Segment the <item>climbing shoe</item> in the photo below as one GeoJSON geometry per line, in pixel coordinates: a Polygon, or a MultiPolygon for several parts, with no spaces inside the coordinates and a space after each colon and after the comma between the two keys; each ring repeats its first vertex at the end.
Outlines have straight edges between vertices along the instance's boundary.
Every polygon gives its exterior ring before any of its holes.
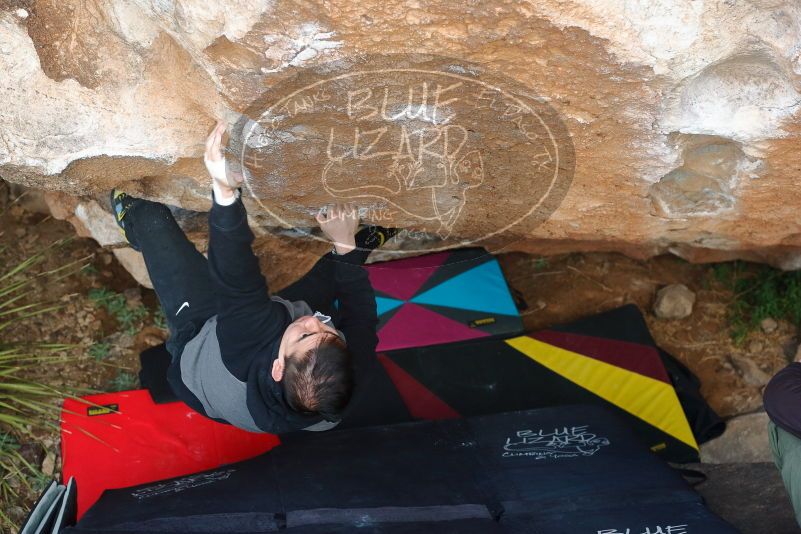
{"type": "Polygon", "coordinates": [[[110,204],[117,224],[120,228],[125,239],[132,249],[139,251],[141,250],[129,234],[126,227],[125,218],[133,204],[139,199],[130,196],[121,190],[113,189],[110,194],[110,204]]]}
{"type": "Polygon", "coordinates": [[[362,249],[373,250],[379,248],[387,241],[399,233],[399,229],[395,228],[387,228],[376,225],[370,225],[358,231],[355,236],[355,243],[357,248],[362,249]]]}

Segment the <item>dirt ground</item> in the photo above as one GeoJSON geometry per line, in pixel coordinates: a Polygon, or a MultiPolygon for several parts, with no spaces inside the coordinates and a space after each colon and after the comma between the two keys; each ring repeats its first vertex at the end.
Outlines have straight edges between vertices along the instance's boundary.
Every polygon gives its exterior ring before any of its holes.
{"type": "MultiPolygon", "coordinates": [[[[30,270],[34,273],[42,273],[75,262],[70,271],[76,271],[83,265],[89,266],[56,282],[53,277],[37,277],[29,300],[60,305],[60,309],[41,316],[29,319],[0,333],[0,344],[22,341],[67,344],[75,345],[74,349],[63,351],[60,361],[30,371],[28,378],[62,390],[80,394],[135,387],[139,352],[166,339],[166,331],[154,325],[158,305],[154,292],[140,288],[130,275],[118,264],[111,253],[102,249],[92,240],[76,238],[47,254],[43,262],[30,270]],[[138,332],[131,336],[122,330],[118,320],[89,298],[89,291],[101,288],[122,295],[130,307],[144,306],[148,314],[134,324],[138,332]],[[91,346],[104,343],[108,350],[92,354],[91,346]]],[[[8,208],[0,218],[0,273],[6,272],[20,262],[60,239],[74,237],[73,228],[67,223],[39,213],[30,212],[15,205],[8,208]]],[[[60,445],[56,420],[51,420],[51,426],[34,425],[31,437],[22,437],[20,452],[33,466],[40,467],[45,476],[58,478],[60,470],[60,445]]],[[[11,520],[18,523],[24,519],[43,482],[31,476],[33,491],[14,478],[9,481],[13,489],[20,494],[19,502],[0,502],[0,507],[11,520]]],[[[0,524],[0,532],[11,532],[6,525],[0,524]]]]}
{"type": "MultiPolygon", "coordinates": [[[[773,332],[754,331],[740,346],[732,343],[726,320],[726,309],[733,295],[713,284],[710,266],[691,265],[675,257],[660,257],[641,262],[616,254],[573,254],[544,259],[517,253],[499,256],[501,264],[510,285],[521,292],[529,307],[523,313],[527,330],[537,330],[634,302],[643,311],[656,341],[695,372],[703,383],[702,392],[718,414],[727,417],[760,410],[763,383],[795,356],[798,344],[796,327],[781,320],[773,332]],[[698,296],[692,316],[682,320],[660,320],[651,311],[656,291],[666,284],[683,283],[698,296]]],[[[158,304],[154,292],[139,287],[130,275],[117,263],[112,254],[88,239],[76,238],[47,257],[40,269],[51,269],[79,259],[91,266],[52,285],[37,281],[36,296],[63,305],[62,309],[4,332],[2,342],[21,340],[77,344],[77,348],[63,354],[63,361],[41,370],[41,379],[57,387],[69,387],[88,392],[134,388],[140,350],[162,342],[167,334],[157,321],[158,304]],[[89,297],[90,290],[102,288],[124,295],[129,307],[144,306],[148,314],[138,321],[133,336],[123,330],[118,320],[89,297]],[[110,348],[102,356],[92,355],[92,345],[105,344],[110,348]]],[[[74,235],[70,224],[13,204],[0,217],[0,265],[3,271],[56,240],[74,235]]],[[[54,426],[51,430],[38,429],[23,445],[24,456],[50,476],[59,476],[59,438],[54,426]]],[[[23,519],[35,495],[22,491],[22,502],[0,504],[16,522],[23,519]]],[[[288,282],[286,271],[279,273],[280,286],[288,282]]]]}

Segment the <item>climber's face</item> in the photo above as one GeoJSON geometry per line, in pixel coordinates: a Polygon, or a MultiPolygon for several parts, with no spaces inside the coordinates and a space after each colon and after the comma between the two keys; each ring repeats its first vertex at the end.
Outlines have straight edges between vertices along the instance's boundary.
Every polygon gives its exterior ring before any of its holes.
{"type": "Polygon", "coordinates": [[[272,375],[274,380],[279,381],[283,378],[283,374],[285,367],[286,359],[290,357],[301,357],[313,350],[329,336],[339,337],[338,331],[332,327],[322,322],[316,317],[309,315],[300,317],[291,323],[284,332],[279,347],[278,357],[273,364],[272,375]]]}

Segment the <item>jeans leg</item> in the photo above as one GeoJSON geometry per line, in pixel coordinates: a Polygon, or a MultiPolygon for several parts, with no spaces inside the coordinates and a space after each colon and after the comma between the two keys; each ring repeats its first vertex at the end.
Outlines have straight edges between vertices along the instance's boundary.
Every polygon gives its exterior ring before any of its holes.
{"type": "Polygon", "coordinates": [[[768,432],[775,463],[780,473],[794,509],[796,520],[801,527],[801,440],[770,422],[768,432]]]}
{"type": "Polygon", "coordinates": [[[275,294],[289,301],[305,301],[313,311],[319,311],[327,315],[334,315],[334,302],[336,294],[335,271],[335,262],[330,253],[320,258],[309,272],[287,287],[275,294]]]}
{"type": "Polygon", "coordinates": [[[138,199],[126,216],[126,227],[141,249],[147,269],[165,315],[171,336],[167,347],[175,357],[176,343],[186,343],[217,310],[206,259],[185,236],[168,208],[162,204],[138,199]]]}

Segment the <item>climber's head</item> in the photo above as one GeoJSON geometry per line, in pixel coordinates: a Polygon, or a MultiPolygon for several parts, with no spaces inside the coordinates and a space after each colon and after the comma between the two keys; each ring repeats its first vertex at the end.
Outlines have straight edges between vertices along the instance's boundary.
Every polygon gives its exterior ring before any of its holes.
{"type": "Polygon", "coordinates": [[[316,413],[331,421],[339,420],[342,412],[350,399],[353,387],[352,365],[351,356],[337,330],[312,316],[303,316],[291,323],[284,333],[280,343],[278,358],[273,362],[272,373],[273,379],[283,384],[286,399],[291,408],[302,413],[316,413]]]}

